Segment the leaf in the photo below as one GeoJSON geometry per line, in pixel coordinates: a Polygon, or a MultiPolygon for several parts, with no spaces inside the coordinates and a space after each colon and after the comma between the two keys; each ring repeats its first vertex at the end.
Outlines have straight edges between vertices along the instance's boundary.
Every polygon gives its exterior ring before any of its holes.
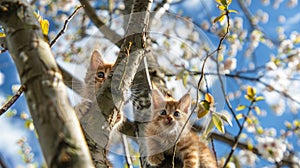
{"type": "Polygon", "coordinates": [[[259,101],[264,100],[264,97],[263,96],[259,96],[255,98],[255,101],[259,101]]]}
{"type": "Polygon", "coordinates": [[[222,22],[224,20],[225,16],[225,14],[223,14],[214,19],[213,23],[215,23],[219,21],[220,22],[222,22]]]}
{"type": "Polygon", "coordinates": [[[0,38],[6,37],[5,33],[1,32],[0,33],[0,38]]]}
{"type": "Polygon", "coordinates": [[[220,117],[214,113],[212,116],[212,119],[213,123],[216,127],[221,133],[225,133],[224,126],[222,121],[220,117]]]}
{"type": "Polygon", "coordinates": [[[244,105],[237,105],[239,106],[235,109],[238,111],[240,111],[246,108],[246,106],[244,105]]]}
{"type": "Polygon", "coordinates": [[[12,117],[16,115],[17,113],[17,111],[15,110],[10,110],[6,112],[6,117],[12,117]]]}
{"type": "Polygon", "coordinates": [[[205,100],[210,104],[214,104],[215,100],[214,102],[214,98],[211,94],[207,93],[205,95],[205,100]]]}
{"type": "Polygon", "coordinates": [[[210,104],[207,100],[203,100],[200,102],[201,106],[202,104],[205,110],[209,110],[210,108],[210,104]]]}
{"type": "Polygon", "coordinates": [[[226,8],[226,7],[222,5],[218,5],[218,8],[221,10],[225,10],[226,8]]]}
{"type": "Polygon", "coordinates": [[[221,0],[221,4],[225,6],[226,4],[227,6],[227,0],[221,0]]]}
{"type": "Polygon", "coordinates": [[[205,137],[209,136],[208,135],[214,127],[214,123],[213,123],[212,119],[211,119],[204,132],[205,137]]]}
{"type": "Polygon", "coordinates": [[[252,143],[250,142],[247,143],[247,147],[249,150],[253,150],[253,148],[254,148],[252,143]]]}
{"type": "Polygon", "coordinates": [[[230,125],[232,128],[232,123],[230,119],[225,115],[220,113],[214,113],[217,115],[224,121],[230,125]]]}
{"type": "Polygon", "coordinates": [[[48,20],[44,19],[42,19],[40,23],[42,31],[44,35],[48,35],[49,31],[49,25],[50,25],[48,20]]]}
{"type": "Polygon", "coordinates": [[[255,106],[254,109],[258,115],[261,115],[261,111],[259,107],[257,106],[255,106]]]}
{"type": "Polygon", "coordinates": [[[208,114],[209,110],[204,107],[204,105],[200,104],[199,103],[199,107],[197,108],[199,108],[197,112],[197,116],[199,120],[201,118],[208,114]]]}
{"type": "Polygon", "coordinates": [[[187,85],[188,78],[189,76],[188,72],[185,71],[184,70],[182,79],[184,87],[188,86],[187,85]]]}
{"type": "Polygon", "coordinates": [[[26,120],[24,124],[25,128],[26,128],[32,131],[33,129],[34,131],[34,126],[32,120],[26,120]]]}
{"type": "Polygon", "coordinates": [[[251,97],[250,95],[246,95],[244,96],[247,100],[252,101],[254,100],[254,97],[251,97]]]}
{"type": "Polygon", "coordinates": [[[248,86],[247,89],[247,95],[248,95],[253,98],[254,96],[255,98],[256,93],[256,89],[250,86],[248,86]]]}
{"type": "Polygon", "coordinates": [[[238,113],[240,114],[236,115],[237,120],[244,118],[244,115],[242,113],[238,113]]]}
{"type": "Polygon", "coordinates": [[[238,11],[234,10],[228,10],[229,13],[238,13],[238,11]]]}
{"type": "Polygon", "coordinates": [[[264,132],[262,127],[258,127],[256,131],[258,133],[256,134],[262,135],[263,133],[264,132]]]}

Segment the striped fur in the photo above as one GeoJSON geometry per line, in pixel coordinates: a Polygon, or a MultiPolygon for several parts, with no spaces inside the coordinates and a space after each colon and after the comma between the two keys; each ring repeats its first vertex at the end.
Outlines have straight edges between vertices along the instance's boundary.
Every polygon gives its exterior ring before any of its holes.
{"type": "Polygon", "coordinates": [[[91,56],[91,58],[89,66],[86,73],[85,79],[85,85],[82,90],[81,96],[83,97],[83,101],[77,105],[75,106],[75,110],[79,119],[83,117],[88,111],[90,108],[93,101],[94,99],[95,101],[97,91],[99,90],[101,86],[112,70],[113,64],[109,63],[106,63],[103,59],[101,55],[98,51],[94,50],[91,56]]]}
{"type": "MultiPolygon", "coordinates": [[[[154,89],[152,92],[152,121],[146,126],[146,130],[145,134],[147,137],[146,145],[147,147],[147,162],[152,166],[157,166],[161,164],[164,159],[164,155],[173,155],[173,147],[188,117],[191,99],[189,94],[184,95],[179,101],[177,101],[171,98],[165,98],[158,90],[154,89]]],[[[176,157],[181,159],[185,168],[217,168],[217,165],[216,161],[207,145],[201,141],[200,137],[194,132],[190,130],[191,125],[188,123],[181,135],[178,141],[176,148],[176,157]]]]}

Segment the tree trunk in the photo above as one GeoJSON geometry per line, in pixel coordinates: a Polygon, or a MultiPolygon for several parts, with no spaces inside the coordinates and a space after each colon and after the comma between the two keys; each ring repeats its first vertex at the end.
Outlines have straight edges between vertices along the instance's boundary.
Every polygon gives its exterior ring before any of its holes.
{"type": "Polygon", "coordinates": [[[66,88],[61,75],[49,47],[48,43],[44,41],[42,31],[30,5],[24,0],[2,0],[0,3],[0,24],[4,27],[8,49],[14,60],[18,70],[22,83],[26,88],[25,95],[33,121],[39,137],[39,141],[48,167],[75,167],[80,168],[93,167],[89,152],[83,136],[81,130],[80,126],[73,108],[70,105],[66,92],[66,88]]]}

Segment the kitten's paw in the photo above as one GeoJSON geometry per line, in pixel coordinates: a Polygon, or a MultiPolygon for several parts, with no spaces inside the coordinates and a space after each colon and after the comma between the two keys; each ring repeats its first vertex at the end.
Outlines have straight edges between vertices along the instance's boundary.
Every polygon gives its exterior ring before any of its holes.
{"type": "Polygon", "coordinates": [[[147,158],[147,162],[152,166],[157,166],[162,163],[162,162],[165,158],[164,159],[164,154],[162,153],[160,153],[155,155],[149,156],[147,158]]]}

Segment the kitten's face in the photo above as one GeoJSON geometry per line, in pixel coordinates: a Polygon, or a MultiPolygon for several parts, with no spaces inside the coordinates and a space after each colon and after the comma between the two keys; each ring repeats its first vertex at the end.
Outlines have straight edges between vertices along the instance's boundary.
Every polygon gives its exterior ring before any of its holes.
{"type": "Polygon", "coordinates": [[[161,128],[167,129],[167,128],[172,130],[180,128],[183,126],[187,119],[190,106],[190,95],[188,94],[184,95],[181,99],[177,101],[173,99],[165,99],[159,91],[155,89],[155,90],[152,91],[152,98],[153,122],[154,122],[161,128]]]}
{"type": "Polygon", "coordinates": [[[89,66],[87,75],[85,79],[87,83],[91,82],[92,81],[95,85],[95,90],[97,91],[101,86],[104,82],[105,80],[108,76],[112,69],[113,65],[114,64],[104,62],[104,61],[101,55],[98,51],[94,50],[92,54],[90,64],[89,66]]]}

